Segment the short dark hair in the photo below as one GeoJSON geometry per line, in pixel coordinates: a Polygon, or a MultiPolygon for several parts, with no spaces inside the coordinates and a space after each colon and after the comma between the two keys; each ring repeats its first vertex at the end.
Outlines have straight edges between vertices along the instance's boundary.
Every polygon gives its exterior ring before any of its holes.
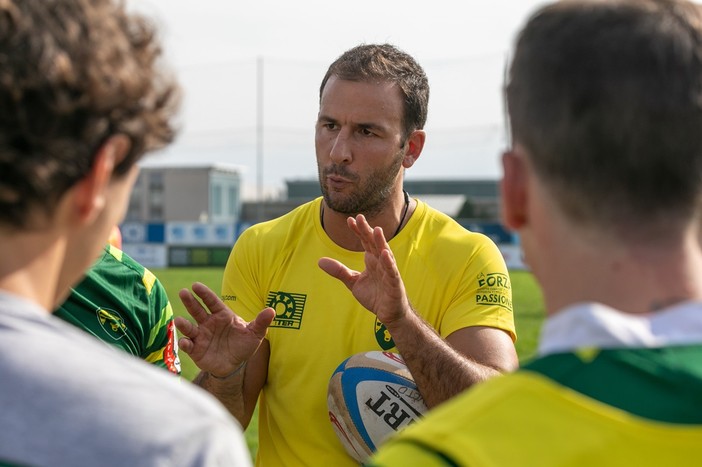
{"type": "Polygon", "coordinates": [[[389,44],[362,44],[345,52],[330,65],[322,81],[320,88],[320,101],[325,85],[332,75],[344,80],[367,82],[373,80],[396,83],[399,87],[404,97],[404,114],[402,120],[406,139],[413,130],[423,129],[427,119],[428,111],[429,89],[428,79],[423,69],[412,56],[389,44]]]}
{"type": "Polygon", "coordinates": [[[558,2],[537,11],[519,34],[505,90],[513,141],[526,149],[535,170],[570,220],[609,226],[652,228],[674,220],[687,220],[699,214],[702,186],[702,20],[698,6],[682,1],[656,0],[620,0],[594,1],[581,0],[558,2]]]}
{"type": "Polygon", "coordinates": [[[159,58],[161,51],[152,25],[141,16],[127,13],[122,2],[109,0],[8,0],[0,3],[0,151],[0,223],[19,228],[27,226],[29,210],[39,207],[49,214],[63,193],[89,172],[95,152],[111,135],[124,134],[130,139],[131,147],[126,157],[115,169],[115,175],[124,175],[145,152],[158,148],[172,141],[175,132],[171,121],[178,103],[178,86],[160,67],[159,58]]]}

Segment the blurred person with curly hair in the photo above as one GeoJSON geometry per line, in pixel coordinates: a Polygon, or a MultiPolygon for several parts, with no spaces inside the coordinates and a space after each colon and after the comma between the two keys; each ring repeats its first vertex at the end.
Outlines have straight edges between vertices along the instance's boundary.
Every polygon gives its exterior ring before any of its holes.
{"type": "Polygon", "coordinates": [[[175,133],[172,122],[177,107],[178,87],[160,65],[160,47],[153,27],[146,19],[126,12],[123,3],[111,0],[4,0],[0,2],[0,238],[0,370],[0,404],[3,408],[3,423],[0,432],[0,464],[71,466],[82,465],[250,465],[250,459],[238,425],[212,397],[192,385],[180,383],[163,371],[105,345],[50,314],[98,256],[112,229],[123,218],[129,194],[138,172],[136,163],[144,154],[172,142],[175,133]]]}

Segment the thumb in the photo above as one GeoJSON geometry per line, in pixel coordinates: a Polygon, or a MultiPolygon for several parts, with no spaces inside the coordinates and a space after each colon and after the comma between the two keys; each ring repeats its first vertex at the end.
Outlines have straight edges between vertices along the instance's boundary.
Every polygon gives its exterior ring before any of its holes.
{"type": "Polygon", "coordinates": [[[329,275],[339,280],[346,285],[349,289],[352,287],[354,278],[358,274],[351,270],[343,264],[338,261],[331,258],[324,257],[319,259],[318,266],[329,275]]]}
{"type": "Polygon", "coordinates": [[[276,315],[275,310],[269,307],[270,308],[266,308],[259,313],[254,320],[250,322],[247,326],[250,331],[260,339],[263,339],[265,336],[268,328],[272,322],[276,315]]]}

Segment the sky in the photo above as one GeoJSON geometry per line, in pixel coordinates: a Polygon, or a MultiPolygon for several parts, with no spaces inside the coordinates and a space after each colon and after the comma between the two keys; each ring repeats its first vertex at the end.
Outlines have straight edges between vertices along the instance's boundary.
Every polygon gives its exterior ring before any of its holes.
{"type": "Polygon", "coordinates": [[[318,107],[319,84],[329,64],[344,51],[361,43],[391,43],[415,57],[425,70],[431,86],[426,146],[418,162],[406,172],[407,179],[497,179],[500,175],[499,154],[506,144],[501,89],[505,68],[516,34],[528,17],[544,1],[522,0],[465,0],[458,2],[443,0],[357,0],[353,2],[332,2],[317,0],[229,2],[221,0],[128,0],[128,6],[151,17],[160,31],[166,61],[183,88],[183,100],[178,122],[181,131],[174,145],[146,159],[143,165],[206,163],[223,163],[241,167],[245,199],[282,196],[286,180],[317,179],[314,149],[314,128],[318,107]]]}

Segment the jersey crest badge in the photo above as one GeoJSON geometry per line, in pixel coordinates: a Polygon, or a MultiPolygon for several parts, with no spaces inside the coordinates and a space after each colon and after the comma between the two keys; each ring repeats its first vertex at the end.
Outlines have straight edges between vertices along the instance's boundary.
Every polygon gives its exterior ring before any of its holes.
{"type": "Polygon", "coordinates": [[[271,291],[268,295],[266,306],[275,309],[276,315],[270,327],[275,327],[291,329],[300,329],[306,301],[306,294],[298,294],[279,291],[271,291]]]}
{"type": "Polygon", "coordinates": [[[126,335],[127,328],[123,319],[117,311],[102,308],[98,308],[96,311],[97,319],[105,333],[115,340],[119,340],[126,335]]]}

